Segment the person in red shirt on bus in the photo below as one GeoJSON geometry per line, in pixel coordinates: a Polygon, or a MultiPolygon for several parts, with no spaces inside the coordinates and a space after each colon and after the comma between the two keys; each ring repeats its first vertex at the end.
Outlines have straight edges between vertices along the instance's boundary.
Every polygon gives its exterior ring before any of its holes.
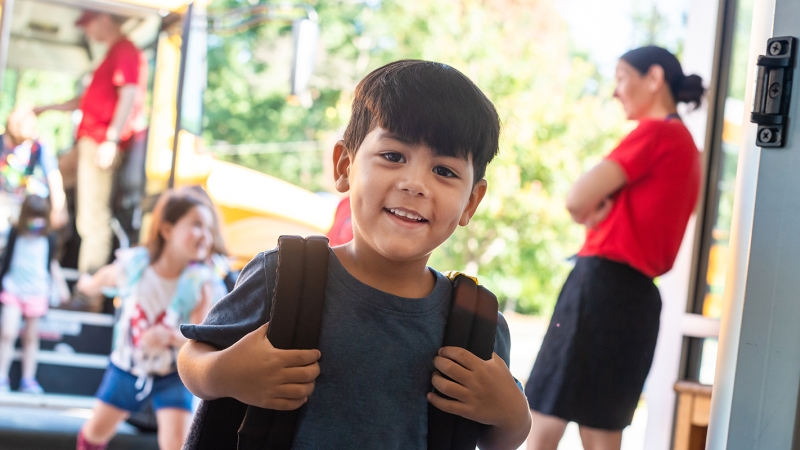
{"type": "Polygon", "coordinates": [[[77,229],[81,239],[78,269],[82,272],[92,273],[109,261],[112,245],[112,233],[110,222],[112,217],[111,200],[114,167],[119,151],[126,149],[136,132],[144,129],[143,106],[148,74],[146,57],[122,32],[121,27],[127,18],[119,16],[86,10],[76,22],[76,26],[81,27],[88,38],[107,45],[108,49],[105,57],[95,71],[90,84],[82,95],[64,103],[36,108],[35,112],[40,113],[47,110],[71,111],[77,109],[82,110],[82,119],[77,131],[75,149],[78,153],[76,216],[77,229]]]}
{"type": "Polygon", "coordinates": [[[568,194],[566,205],[574,221],[586,226],[586,240],[559,297],[549,326],[526,387],[533,423],[528,440],[528,450],[555,450],[569,421],[577,422],[585,448],[611,450],[620,448],[622,430],[630,424],[652,361],[660,322],[661,298],[653,279],[671,269],[699,194],[701,175],[700,155],[689,132],[676,112],[677,102],[700,103],[704,90],[700,76],[685,76],[676,57],[664,48],[650,46],[632,50],[622,56],[616,70],[617,85],[615,96],[622,104],[628,119],[638,121],[639,125],[602,162],[580,177],[568,194]]]}

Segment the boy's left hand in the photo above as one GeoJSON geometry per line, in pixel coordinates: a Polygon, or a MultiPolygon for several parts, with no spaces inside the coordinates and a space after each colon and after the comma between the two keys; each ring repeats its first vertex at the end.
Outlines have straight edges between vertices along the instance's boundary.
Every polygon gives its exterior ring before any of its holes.
{"type": "Polygon", "coordinates": [[[465,349],[457,347],[442,347],[434,360],[434,365],[437,369],[432,378],[433,385],[439,392],[452,398],[451,401],[433,393],[427,395],[428,400],[436,407],[443,411],[463,417],[483,424],[490,425],[506,430],[514,430],[528,422],[528,404],[505,363],[496,353],[492,353],[492,359],[485,361],[465,349]],[[453,380],[448,380],[445,375],[453,380]]]}

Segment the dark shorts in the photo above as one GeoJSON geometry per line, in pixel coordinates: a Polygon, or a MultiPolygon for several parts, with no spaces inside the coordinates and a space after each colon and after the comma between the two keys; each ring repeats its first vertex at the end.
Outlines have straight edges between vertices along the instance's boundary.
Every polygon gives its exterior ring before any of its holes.
{"type": "Polygon", "coordinates": [[[621,430],[630,424],[652,361],[659,328],[661,301],[658,289],[650,278],[627,265],[596,257],[580,257],[561,291],[548,329],[525,389],[531,409],[588,427],[610,430],[621,430]]]}
{"type": "Polygon", "coordinates": [[[192,411],[193,396],[183,384],[177,372],[164,376],[154,376],[150,390],[142,395],[143,389],[136,387],[138,378],[130,373],[119,368],[112,364],[109,364],[96,395],[99,400],[116,407],[133,413],[138,412],[145,402],[152,400],[154,411],[164,408],[176,408],[192,411]]]}

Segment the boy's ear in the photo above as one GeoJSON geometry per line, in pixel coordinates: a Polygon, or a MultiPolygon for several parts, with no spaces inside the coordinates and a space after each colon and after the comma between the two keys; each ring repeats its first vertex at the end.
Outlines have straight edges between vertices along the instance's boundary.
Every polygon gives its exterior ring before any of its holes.
{"type": "Polygon", "coordinates": [[[349,173],[351,162],[351,156],[344,145],[344,141],[340,140],[334,145],[333,158],[333,162],[335,186],[338,191],[343,193],[349,191],[349,173]]]}
{"type": "Polygon", "coordinates": [[[487,190],[488,184],[485,179],[480,179],[473,187],[467,204],[459,221],[459,226],[466,226],[475,213],[487,190]]]}

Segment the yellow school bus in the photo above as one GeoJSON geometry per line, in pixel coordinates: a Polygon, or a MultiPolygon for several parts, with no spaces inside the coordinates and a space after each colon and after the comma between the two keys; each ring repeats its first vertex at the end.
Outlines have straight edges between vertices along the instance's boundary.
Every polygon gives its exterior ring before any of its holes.
{"type": "MultiPolygon", "coordinates": [[[[205,150],[200,137],[202,118],[202,93],[205,83],[206,36],[209,31],[234,32],[268,21],[280,20],[293,23],[295,51],[291,81],[293,94],[304,89],[311,71],[317,30],[315,10],[304,4],[259,5],[228,11],[208,12],[208,1],[164,0],[4,0],[0,27],[0,69],[29,67],[59,72],[87,73],[103,57],[73,24],[84,8],[129,17],[122,28],[130,39],[149,55],[152,72],[147,138],[140,155],[144,167],[143,192],[151,197],[169,187],[202,185],[222,212],[223,230],[234,267],[240,267],[259,251],[274,247],[280,234],[324,234],[332,223],[335,206],[332,202],[297,186],[247,168],[218,160],[205,150]]],[[[136,170],[129,172],[129,184],[136,184],[136,170]]],[[[147,229],[146,214],[141,229],[147,229]]]]}
{"type": "MultiPolygon", "coordinates": [[[[224,235],[234,268],[239,268],[256,254],[275,246],[280,234],[325,234],[334,219],[335,203],[300,187],[244,167],[218,160],[206,150],[200,137],[202,118],[202,97],[205,77],[206,37],[208,32],[234,32],[272,19],[293,23],[295,50],[291,80],[293,94],[303,90],[311,71],[317,28],[315,10],[305,5],[256,5],[231,11],[213,12],[205,2],[188,2],[184,0],[0,0],[0,74],[30,70],[61,74],[77,83],[103,58],[103,50],[85,39],[75,22],[85,9],[127,17],[122,30],[144,53],[149,60],[151,71],[147,104],[148,126],[142,146],[128,150],[128,159],[139,162],[123,177],[135,192],[133,208],[140,212],[134,230],[147,230],[147,201],[169,187],[202,185],[221,211],[224,235]]],[[[33,406],[89,407],[108,361],[114,317],[112,311],[102,314],[52,309],[40,324],[41,346],[37,378],[48,394],[42,397],[0,395],[0,405],[31,402],[33,406]]],[[[0,78],[0,91],[4,104],[13,103],[16,88],[6,75],[0,78]]],[[[12,387],[19,377],[15,367],[12,371],[12,387]]],[[[79,118],[73,116],[69,120],[76,125],[79,118]]]]}

